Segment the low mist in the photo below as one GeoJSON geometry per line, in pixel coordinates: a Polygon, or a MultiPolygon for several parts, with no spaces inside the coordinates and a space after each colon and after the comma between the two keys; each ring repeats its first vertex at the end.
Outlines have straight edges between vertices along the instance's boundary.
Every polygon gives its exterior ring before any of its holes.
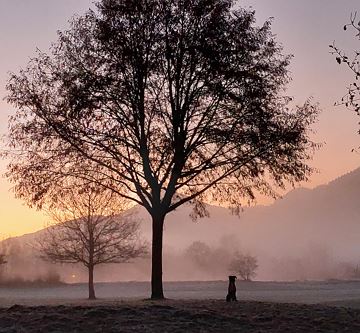
{"type": "MultiPolygon", "coordinates": [[[[228,275],[237,273],[228,267],[235,256],[241,254],[256,258],[257,266],[255,279],[265,281],[299,281],[310,280],[355,279],[360,277],[359,237],[360,233],[360,207],[358,203],[360,188],[360,168],[324,186],[311,190],[301,189],[295,190],[271,206],[259,206],[245,209],[239,216],[232,215],[230,211],[221,207],[207,205],[210,217],[194,222],[190,217],[192,209],[189,205],[181,207],[166,219],[164,234],[164,255],[163,272],[165,281],[215,280],[226,280],[228,275]]],[[[1,265],[1,281],[60,281],[71,283],[87,281],[87,271],[80,265],[52,264],[41,259],[33,244],[41,236],[41,232],[7,240],[1,243],[3,253],[6,253],[6,264],[1,265]]],[[[150,256],[122,264],[108,264],[98,266],[95,271],[95,281],[149,281],[151,269],[151,261],[150,256]]],[[[141,208],[134,208],[130,213],[141,222],[141,232],[144,239],[151,240],[151,223],[147,212],[141,208]]]]}

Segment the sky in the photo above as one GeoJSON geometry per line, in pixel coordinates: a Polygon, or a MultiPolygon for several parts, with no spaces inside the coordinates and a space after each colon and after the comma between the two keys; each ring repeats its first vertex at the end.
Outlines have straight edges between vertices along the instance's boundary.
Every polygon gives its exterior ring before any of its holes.
{"type": "MultiPolygon", "coordinates": [[[[343,30],[343,25],[349,22],[350,14],[360,9],[360,3],[356,0],[241,0],[236,4],[246,8],[253,8],[256,12],[257,21],[259,25],[269,18],[273,17],[272,31],[284,48],[284,53],[294,55],[290,68],[292,80],[287,93],[301,105],[309,96],[319,103],[322,113],[315,127],[314,141],[325,144],[316,154],[311,164],[318,170],[304,186],[312,188],[330,181],[360,166],[360,154],[351,150],[360,146],[359,123],[360,119],[342,107],[335,107],[334,102],[338,101],[345,94],[347,85],[352,78],[345,68],[338,65],[330,52],[329,45],[334,42],[350,53],[359,48],[359,42],[352,32],[343,30]]],[[[17,72],[20,68],[25,67],[30,58],[34,56],[37,48],[45,52],[56,39],[56,31],[66,29],[69,19],[75,14],[81,14],[94,5],[92,0],[0,0],[0,135],[6,135],[7,119],[15,111],[2,99],[6,96],[5,86],[10,72],[17,72]]],[[[47,218],[41,213],[29,208],[22,202],[14,198],[11,187],[5,178],[0,177],[0,237],[19,235],[41,229],[46,224],[47,218]]],[[[6,171],[6,161],[0,161],[0,175],[6,171]]]]}

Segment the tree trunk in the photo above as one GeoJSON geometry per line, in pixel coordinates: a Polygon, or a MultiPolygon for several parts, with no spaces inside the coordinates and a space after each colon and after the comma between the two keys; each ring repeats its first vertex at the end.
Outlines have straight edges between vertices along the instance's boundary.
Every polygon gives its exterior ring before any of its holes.
{"type": "Polygon", "coordinates": [[[90,300],[94,300],[96,299],[95,295],[94,284],[94,268],[93,266],[89,266],[88,269],[89,277],[88,284],[89,294],[89,298],[90,300]]]}
{"type": "Polygon", "coordinates": [[[162,274],[162,258],[163,238],[163,234],[164,216],[157,216],[153,218],[153,226],[152,249],[152,266],[151,289],[152,287],[151,299],[164,299],[163,287],[162,274]]]}

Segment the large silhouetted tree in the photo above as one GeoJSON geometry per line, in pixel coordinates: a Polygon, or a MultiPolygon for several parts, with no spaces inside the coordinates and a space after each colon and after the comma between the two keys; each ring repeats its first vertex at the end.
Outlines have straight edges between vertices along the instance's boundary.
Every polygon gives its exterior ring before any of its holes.
{"type": "Polygon", "coordinates": [[[163,228],[166,215],[188,201],[194,205],[194,215],[207,214],[202,202],[206,201],[238,208],[244,197],[253,199],[257,192],[275,195],[274,187],[306,179],[312,169],[306,164],[315,145],[309,139],[309,127],[316,119],[317,109],[309,100],[304,106],[289,108],[290,98],[282,95],[289,80],[287,68],[291,57],[282,55],[282,49],[272,34],[269,20],[261,27],[256,27],[254,12],[242,9],[234,9],[232,0],[102,0],[97,3],[97,10],[73,19],[69,30],[61,33],[50,54],[39,53],[23,71],[12,76],[8,84],[8,101],[18,109],[10,122],[9,144],[18,154],[14,155],[7,174],[14,183],[17,195],[31,204],[41,206],[54,196],[53,186],[66,182],[67,177],[77,177],[110,189],[122,197],[145,207],[152,218],[153,235],[152,244],[152,298],[163,298],[162,273],[163,228]]]}
{"type": "Polygon", "coordinates": [[[39,249],[43,258],[53,262],[68,263],[81,263],[88,269],[88,279],[89,299],[95,299],[94,278],[94,268],[100,264],[117,263],[124,263],[146,253],[146,246],[139,238],[139,223],[130,216],[120,215],[121,207],[113,192],[101,190],[97,188],[87,188],[75,187],[61,192],[56,202],[52,203],[49,213],[55,224],[48,227],[39,241],[39,249]]]}
{"type": "MultiPolygon", "coordinates": [[[[355,49],[352,55],[348,54],[334,43],[335,44],[330,45],[331,53],[335,55],[335,58],[338,64],[342,64],[346,65],[348,69],[352,72],[354,76],[354,80],[348,85],[347,92],[336,105],[344,105],[348,108],[353,110],[360,115],[360,85],[359,81],[360,77],[360,49],[355,49]]],[[[360,41],[360,21],[357,20],[357,14],[351,14],[350,22],[344,26],[344,30],[351,30],[356,33],[356,38],[360,41]]]]}

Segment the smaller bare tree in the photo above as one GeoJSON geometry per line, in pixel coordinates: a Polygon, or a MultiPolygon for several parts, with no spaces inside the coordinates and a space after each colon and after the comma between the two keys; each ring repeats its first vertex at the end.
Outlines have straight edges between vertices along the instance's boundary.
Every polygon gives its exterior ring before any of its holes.
{"type": "Polygon", "coordinates": [[[40,250],[43,258],[53,262],[68,263],[82,263],[88,270],[89,299],[95,299],[94,280],[94,267],[100,264],[113,263],[124,263],[134,258],[144,255],[147,251],[147,246],[139,238],[139,223],[129,215],[118,215],[123,207],[116,196],[111,192],[94,188],[83,190],[74,187],[65,191],[49,210],[55,224],[48,227],[44,236],[39,240],[40,250]]]}
{"type": "Polygon", "coordinates": [[[258,267],[257,260],[257,258],[253,256],[249,255],[242,254],[238,252],[236,252],[229,266],[229,270],[239,275],[245,281],[251,281],[256,275],[256,271],[258,267]]]}

